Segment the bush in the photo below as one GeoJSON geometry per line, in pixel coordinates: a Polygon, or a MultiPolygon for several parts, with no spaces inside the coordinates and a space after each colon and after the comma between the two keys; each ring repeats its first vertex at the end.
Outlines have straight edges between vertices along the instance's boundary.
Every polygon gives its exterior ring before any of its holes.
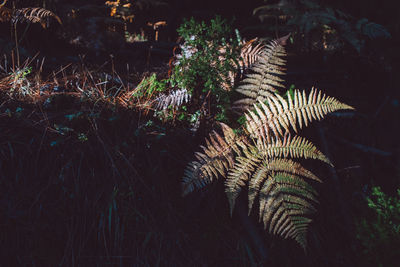
{"type": "Polygon", "coordinates": [[[198,22],[193,19],[185,20],[181,26],[177,30],[184,43],[179,47],[181,52],[174,57],[171,64],[170,77],[160,82],[168,85],[170,92],[158,98],[157,102],[162,102],[159,106],[163,107],[164,112],[158,113],[169,118],[184,120],[196,124],[201,116],[211,118],[221,121],[226,121],[226,109],[229,104],[229,93],[234,83],[236,73],[238,69],[238,59],[240,56],[240,38],[237,33],[235,38],[230,25],[226,20],[217,17],[211,20],[208,25],[205,21],[198,22]],[[182,105],[189,101],[186,99],[195,99],[189,107],[182,105]],[[178,97],[185,97],[186,101],[177,100],[178,97]],[[169,107],[169,113],[165,112],[166,107],[169,107]]]}
{"type": "Polygon", "coordinates": [[[400,189],[397,190],[398,197],[391,197],[382,192],[381,187],[372,187],[372,196],[367,197],[368,206],[372,212],[371,218],[364,218],[359,222],[357,224],[357,237],[361,242],[363,246],[364,260],[368,263],[373,263],[372,266],[392,266],[400,254],[400,189]]]}

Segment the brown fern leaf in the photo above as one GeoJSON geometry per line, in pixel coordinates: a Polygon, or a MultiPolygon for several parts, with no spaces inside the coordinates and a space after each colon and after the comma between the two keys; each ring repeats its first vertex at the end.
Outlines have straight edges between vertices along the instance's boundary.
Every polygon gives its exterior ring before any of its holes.
{"type": "MultiPolygon", "coordinates": [[[[257,62],[258,62],[260,58],[265,51],[264,51],[266,47],[264,43],[258,42],[258,38],[255,38],[247,42],[241,41],[240,57],[238,61],[231,60],[232,65],[237,66],[237,71],[229,71],[227,75],[221,75],[224,82],[221,85],[222,88],[227,91],[231,91],[237,79],[242,79],[243,74],[257,62]]],[[[221,62],[226,61],[225,53],[230,44],[227,44],[219,49],[220,56],[217,60],[221,62]]]]}
{"type": "Polygon", "coordinates": [[[241,113],[249,108],[258,101],[264,102],[267,98],[267,97],[272,95],[276,92],[278,87],[285,87],[282,83],[284,81],[277,75],[284,75],[285,71],[284,67],[286,61],[282,59],[286,54],[286,52],[283,45],[284,45],[288,36],[286,36],[273,41],[263,49],[263,53],[258,55],[258,60],[251,68],[251,73],[246,75],[246,77],[238,87],[236,91],[248,97],[235,102],[232,108],[234,110],[241,113]]]}
{"type": "Polygon", "coordinates": [[[243,150],[243,156],[239,157],[236,157],[236,162],[234,166],[229,170],[225,184],[225,191],[227,195],[230,206],[230,211],[231,215],[232,215],[235,204],[236,199],[240,193],[241,189],[249,179],[249,178],[262,160],[261,156],[258,152],[257,148],[253,146],[249,146],[249,147],[243,150]]]}
{"type": "MultiPolygon", "coordinates": [[[[259,199],[259,218],[270,233],[295,240],[305,249],[307,242],[307,229],[311,222],[310,215],[316,212],[315,206],[317,193],[307,181],[312,180],[322,182],[319,178],[293,159],[317,159],[332,165],[328,158],[322,153],[309,141],[299,136],[291,136],[292,129],[296,132],[313,120],[321,120],[326,114],[342,109],[354,109],[350,106],[342,103],[332,97],[327,97],[317,90],[313,88],[309,94],[296,90],[285,99],[275,92],[277,87],[283,87],[281,80],[278,76],[284,74],[283,66],[285,62],[281,57],[285,56],[284,46],[287,36],[262,48],[265,52],[261,55],[249,53],[248,62],[253,61],[259,56],[258,62],[249,64],[253,73],[247,75],[245,81],[238,87],[238,91],[249,97],[236,103],[237,109],[254,108],[245,113],[246,120],[244,135],[238,136],[227,126],[221,123],[224,133],[223,137],[214,132],[203,149],[204,153],[196,153],[197,160],[190,163],[185,172],[183,184],[183,191],[184,195],[207,184],[220,175],[226,177],[225,184],[226,192],[230,206],[231,216],[237,198],[244,186],[248,183],[248,206],[250,215],[255,200],[259,199]],[[252,139],[253,145],[247,141],[246,135],[252,139]]],[[[256,46],[256,50],[261,48],[256,46]]]]}
{"type": "Polygon", "coordinates": [[[19,22],[41,23],[42,27],[46,29],[46,23],[45,19],[47,19],[51,17],[55,18],[59,24],[63,24],[60,18],[54,13],[53,12],[43,8],[35,7],[30,7],[28,8],[17,9],[13,15],[12,22],[15,24],[19,22]]]}
{"type": "Polygon", "coordinates": [[[290,125],[297,133],[297,123],[302,128],[304,123],[305,127],[313,120],[319,120],[327,114],[338,110],[349,109],[355,109],[352,107],[342,103],[332,97],[327,97],[319,91],[313,88],[308,96],[306,95],[305,91],[294,90],[293,100],[291,94],[288,94],[288,100],[282,99],[284,98],[277,94],[272,95],[267,98],[268,105],[261,101],[254,105],[254,111],[250,111],[245,114],[247,120],[246,127],[252,137],[256,138],[260,138],[265,142],[270,142],[272,136],[279,137],[289,132],[290,125]]]}
{"type": "Polygon", "coordinates": [[[220,123],[223,133],[223,137],[216,132],[215,131],[210,134],[209,139],[206,139],[206,146],[201,146],[203,153],[199,152],[195,153],[196,160],[189,163],[184,173],[182,184],[182,194],[185,195],[191,192],[196,188],[202,188],[220,175],[225,178],[227,170],[234,166],[235,154],[240,156],[241,152],[241,149],[247,146],[247,141],[242,137],[236,135],[230,127],[225,124],[220,123]]]}
{"type": "Polygon", "coordinates": [[[258,38],[255,38],[243,44],[242,48],[241,48],[239,65],[240,69],[240,73],[243,74],[245,70],[246,70],[252,67],[255,63],[259,61],[261,56],[263,53],[265,48],[266,48],[265,44],[258,42],[258,38]]]}

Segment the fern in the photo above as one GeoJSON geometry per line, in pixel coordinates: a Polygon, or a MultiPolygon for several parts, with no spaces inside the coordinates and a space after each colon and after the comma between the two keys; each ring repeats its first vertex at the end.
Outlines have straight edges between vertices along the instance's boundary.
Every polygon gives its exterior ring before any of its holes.
{"type": "Polygon", "coordinates": [[[274,87],[282,87],[281,80],[277,75],[283,74],[284,61],[281,57],[285,55],[283,46],[288,35],[264,47],[258,62],[254,63],[250,69],[253,74],[249,74],[237,90],[249,97],[239,101],[240,108],[248,108],[245,114],[246,122],[239,135],[227,125],[221,124],[223,135],[213,132],[207,140],[202,153],[196,152],[196,160],[191,162],[186,168],[182,184],[184,196],[197,188],[201,188],[220,176],[225,178],[225,189],[232,214],[236,200],[244,186],[248,185],[248,208],[250,213],[256,200],[259,199],[259,218],[270,233],[279,235],[285,238],[293,238],[305,249],[307,242],[306,238],[308,226],[311,222],[310,215],[316,211],[315,207],[317,194],[309,182],[321,182],[321,179],[302,166],[296,159],[316,159],[332,165],[329,159],[308,140],[296,135],[292,136],[291,131],[296,132],[314,120],[320,120],[328,113],[343,109],[354,109],[350,106],[342,103],[332,97],[328,97],[319,91],[313,88],[309,94],[295,89],[293,96],[289,93],[286,99],[279,95],[274,87]]]}
{"type": "Polygon", "coordinates": [[[183,196],[193,191],[196,187],[201,188],[212,181],[212,180],[220,175],[225,176],[228,169],[232,168],[234,164],[235,154],[240,155],[241,153],[241,148],[246,147],[246,139],[242,138],[238,138],[230,127],[223,123],[220,123],[223,133],[223,137],[216,132],[211,133],[208,140],[206,138],[206,147],[202,146],[203,152],[205,153],[197,152],[195,155],[197,160],[190,163],[186,169],[185,172],[182,183],[183,189],[183,196]]]}
{"type": "Polygon", "coordinates": [[[240,53],[240,59],[238,63],[239,65],[239,70],[240,74],[244,74],[246,70],[252,67],[255,63],[259,61],[263,52],[266,47],[264,43],[258,42],[258,38],[256,38],[246,42],[242,42],[242,45],[240,53]]]}
{"type": "Polygon", "coordinates": [[[42,27],[46,29],[47,22],[46,24],[46,19],[53,17],[58,23],[62,24],[61,19],[54,13],[46,9],[37,7],[31,7],[12,10],[4,7],[7,1],[4,1],[0,6],[0,22],[6,22],[10,21],[14,24],[21,22],[37,23],[41,23],[42,27]]]}
{"type": "Polygon", "coordinates": [[[251,69],[252,73],[246,75],[246,78],[242,81],[241,85],[236,88],[236,91],[248,97],[234,102],[233,110],[241,112],[246,110],[258,101],[265,101],[267,97],[276,92],[278,87],[284,88],[283,81],[278,75],[285,75],[284,70],[285,60],[282,59],[286,54],[284,47],[285,42],[289,36],[286,36],[273,41],[265,47],[262,53],[257,53],[257,57],[258,61],[252,65],[251,69]]]}
{"type": "Polygon", "coordinates": [[[290,125],[297,133],[297,123],[300,129],[304,126],[302,125],[308,126],[308,123],[314,120],[323,118],[326,114],[343,109],[354,109],[346,104],[341,103],[332,97],[327,97],[319,91],[313,88],[308,96],[306,95],[305,91],[301,92],[295,89],[293,99],[289,93],[288,96],[288,100],[283,99],[278,93],[270,96],[266,99],[267,105],[260,101],[259,101],[258,105],[254,105],[254,111],[251,111],[245,114],[247,120],[246,127],[250,134],[254,137],[258,136],[265,142],[270,141],[273,136],[277,137],[282,136],[289,131],[290,125]]]}
{"type": "Polygon", "coordinates": [[[39,23],[43,26],[41,27],[46,28],[46,23],[45,19],[52,17],[57,20],[58,24],[62,24],[61,20],[57,15],[47,9],[36,7],[32,8],[27,8],[17,9],[14,14],[12,20],[13,23],[24,22],[39,23]]]}
{"type": "Polygon", "coordinates": [[[311,220],[307,216],[316,211],[312,203],[317,203],[315,190],[306,182],[298,176],[278,172],[278,173],[270,175],[263,185],[259,192],[260,196],[260,204],[259,217],[263,222],[265,227],[271,233],[280,235],[286,238],[290,237],[294,239],[305,248],[306,240],[306,233],[307,227],[311,220]]]}
{"type": "Polygon", "coordinates": [[[155,100],[155,106],[156,110],[163,110],[167,109],[170,105],[175,108],[180,106],[185,103],[189,102],[191,98],[191,96],[185,88],[183,89],[178,89],[169,93],[170,94],[160,94],[155,100]]]}
{"type": "Polygon", "coordinates": [[[236,157],[236,162],[234,166],[230,170],[227,176],[227,180],[225,182],[225,191],[227,195],[230,206],[230,211],[232,215],[235,204],[236,199],[241,191],[241,187],[245,186],[245,185],[249,178],[258,166],[262,160],[262,158],[258,151],[253,145],[248,148],[244,149],[244,156],[236,157]]]}

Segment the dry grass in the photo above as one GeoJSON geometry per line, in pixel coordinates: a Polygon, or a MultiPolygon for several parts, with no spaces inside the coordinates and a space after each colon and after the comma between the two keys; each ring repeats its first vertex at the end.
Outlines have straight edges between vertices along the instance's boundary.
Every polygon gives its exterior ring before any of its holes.
{"type": "Polygon", "coordinates": [[[152,96],[137,97],[134,93],[141,79],[140,75],[131,76],[131,81],[126,82],[114,72],[107,75],[98,69],[91,70],[83,64],[76,66],[66,66],[46,76],[42,70],[43,62],[33,58],[19,67],[2,63],[3,74],[0,83],[0,204],[0,244],[5,255],[15,255],[8,258],[11,265],[62,266],[200,266],[220,264],[247,266],[254,260],[247,242],[240,239],[236,227],[227,214],[225,205],[216,205],[210,200],[197,202],[207,210],[203,215],[193,214],[193,203],[186,205],[179,193],[179,186],[184,166],[194,144],[190,132],[181,130],[167,129],[160,123],[148,123],[153,118],[147,114],[151,106],[147,103],[152,96]]]}

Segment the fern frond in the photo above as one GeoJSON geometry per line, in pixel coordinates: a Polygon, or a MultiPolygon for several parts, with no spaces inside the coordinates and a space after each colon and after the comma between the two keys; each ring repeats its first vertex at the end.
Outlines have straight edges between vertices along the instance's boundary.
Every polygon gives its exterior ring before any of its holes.
{"type": "Polygon", "coordinates": [[[282,99],[284,98],[277,94],[272,95],[267,98],[268,105],[261,101],[259,101],[258,105],[254,104],[254,111],[250,111],[245,114],[247,120],[246,125],[247,129],[252,137],[256,138],[260,138],[265,142],[269,142],[272,136],[279,137],[289,132],[290,125],[297,133],[297,123],[300,129],[303,128],[303,122],[306,127],[311,120],[320,120],[327,114],[336,110],[355,109],[352,107],[342,103],[332,97],[328,97],[319,91],[313,88],[308,96],[306,95],[305,91],[294,90],[293,100],[291,94],[288,94],[288,100],[282,99]]]}
{"type": "Polygon", "coordinates": [[[182,184],[183,189],[181,194],[185,195],[191,192],[196,188],[202,188],[220,175],[225,177],[227,170],[233,167],[234,165],[235,154],[241,156],[241,149],[246,147],[247,145],[243,137],[236,136],[236,135],[230,127],[222,123],[220,124],[223,131],[223,137],[216,132],[215,131],[210,134],[209,139],[206,139],[206,146],[201,146],[203,153],[199,152],[195,153],[196,160],[189,163],[184,173],[182,184]]]}
{"type": "Polygon", "coordinates": [[[252,67],[255,63],[259,61],[260,57],[261,57],[266,46],[262,43],[260,41],[259,43],[257,38],[256,38],[244,43],[244,44],[241,49],[240,54],[240,59],[239,63],[240,67],[240,73],[243,74],[245,70],[246,70],[252,67]]]}
{"type": "Polygon", "coordinates": [[[272,41],[269,45],[265,46],[262,54],[258,56],[258,60],[251,68],[251,74],[247,74],[246,77],[238,87],[236,91],[247,96],[247,98],[239,100],[234,103],[233,110],[242,111],[246,110],[258,101],[264,102],[270,96],[277,92],[277,87],[285,87],[282,83],[284,81],[277,75],[284,75],[285,71],[284,67],[286,61],[282,59],[286,54],[286,52],[283,45],[284,45],[288,36],[272,41]]]}
{"type": "Polygon", "coordinates": [[[271,171],[278,172],[283,172],[288,174],[292,174],[317,181],[322,182],[318,177],[308,170],[303,167],[300,163],[284,158],[280,158],[276,159],[272,159],[265,164],[267,165],[269,170],[271,171]]]}
{"type": "Polygon", "coordinates": [[[258,142],[257,146],[259,149],[260,153],[264,155],[266,159],[287,158],[289,157],[292,158],[317,159],[332,165],[329,159],[321,152],[309,141],[303,137],[297,136],[291,137],[290,135],[286,135],[283,139],[276,139],[268,143],[258,142]]]}
{"type": "Polygon", "coordinates": [[[308,202],[312,201],[316,203],[317,202],[312,191],[306,189],[306,182],[300,178],[293,175],[289,176],[283,173],[279,173],[275,174],[271,174],[268,179],[264,183],[260,191],[259,190],[260,205],[259,218],[265,223],[269,222],[270,216],[272,216],[273,209],[273,205],[277,204],[274,198],[275,198],[281,195],[284,196],[290,196],[290,201],[306,207],[313,206],[308,202]]]}
{"type": "Polygon", "coordinates": [[[268,178],[265,182],[260,191],[260,206],[259,217],[263,222],[266,229],[268,228],[270,233],[281,235],[285,238],[294,238],[300,245],[305,246],[305,238],[308,225],[311,221],[307,216],[315,212],[315,208],[312,203],[318,203],[315,198],[316,192],[309,184],[299,177],[294,175],[289,176],[284,173],[276,173],[268,178]]]}
{"type": "MultiPolygon", "coordinates": [[[[245,186],[245,183],[249,181],[249,215],[250,213],[256,196],[257,196],[260,186],[269,173],[279,173],[287,177],[293,178],[292,185],[296,185],[296,181],[302,182],[303,181],[302,177],[321,182],[321,180],[311,172],[303,167],[300,163],[284,158],[275,158],[274,152],[272,152],[272,159],[265,163],[260,168],[259,166],[263,158],[262,154],[254,147],[250,147],[250,150],[243,150],[243,157],[236,157],[236,162],[233,168],[229,170],[225,184],[225,191],[227,195],[230,206],[230,211],[232,215],[236,200],[241,191],[241,187],[245,186]]],[[[316,194],[314,189],[308,185],[304,188],[312,193],[316,194]]],[[[326,160],[326,157],[321,157],[325,160],[326,160]]],[[[304,185],[304,181],[303,184],[297,185],[298,186],[304,185]]]]}
{"type": "Polygon", "coordinates": [[[181,89],[175,90],[173,91],[168,94],[162,94],[155,99],[155,106],[156,110],[163,110],[167,109],[170,105],[174,107],[178,107],[185,103],[189,102],[191,98],[191,96],[188,91],[184,88],[185,89],[181,89]]]}
{"type": "Polygon", "coordinates": [[[314,120],[320,120],[328,113],[343,109],[353,109],[352,107],[340,102],[332,97],[327,97],[319,91],[313,88],[309,94],[298,90],[288,94],[287,99],[278,94],[276,88],[283,87],[282,80],[279,76],[284,74],[283,66],[285,62],[282,58],[286,54],[283,46],[289,36],[286,36],[273,42],[267,46],[247,46],[248,54],[242,57],[247,58],[251,71],[237,90],[248,97],[235,103],[233,109],[240,110],[247,109],[245,116],[244,134],[239,136],[227,125],[222,123],[223,137],[214,131],[207,140],[202,153],[196,153],[197,160],[190,163],[185,172],[183,180],[183,191],[184,195],[211,182],[215,178],[219,176],[226,177],[225,184],[225,190],[229,202],[231,216],[236,200],[244,186],[248,183],[248,204],[249,216],[256,198],[259,202],[259,218],[270,233],[287,238],[292,238],[305,248],[308,227],[311,222],[310,215],[316,212],[317,193],[307,181],[312,180],[322,182],[319,178],[293,159],[317,159],[332,165],[329,159],[309,141],[297,135],[291,136],[292,131],[296,132],[314,120]],[[246,137],[250,137],[254,143],[251,144],[246,137]],[[251,53],[253,47],[256,52],[251,53]],[[262,49],[263,53],[259,54],[262,49]]]}
{"type": "Polygon", "coordinates": [[[12,22],[15,24],[19,22],[22,22],[41,23],[44,28],[46,26],[44,19],[52,17],[56,19],[58,23],[62,24],[62,22],[60,18],[54,13],[46,9],[37,7],[31,7],[27,8],[17,9],[13,15],[12,22]]]}
{"type": "Polygon", "coordinates": [[[307,193],[308,194],[302,195],[303,199],[305,197],[317,203],[319,202],[313,197],[318,195],[318,194],[314,188],[309,184],[300,176],[292,173],[284,172],[273,172],[275,182],[282,186],[286,186],[290,187],[294,189],[302,190],[303,193],[307,193]]]}
{"type": "MultiPolygon", "coordinates": [[[[306,169],[300,164],[289,159],[281,159],[272,159],[258,167],[251,177],[249,181],[248,204],[248,212],[250,215],[254,201],[258,194],[262,183],[266,180],[268,175],[275,173],[280,173],[288,177],[292,177],[294,179],[302,179],[302,177],[314,180],[321,182],[321,180],[308,170],[306,169]]],[[[313,190],[310,187],[309,190],[313,190]]]]}
{"type": "Polygon", "coordinates": [[[261,186],[265,180],[270,179],[268,178],[270,174],[270,173],[267,167],[263,164],[262,164],[258,166],[258,168],[253,174],[250,180],[249,180],[248,201],[248,215],[250,215],[253,205],[254,201],[258,194],[261,186]]]}
{"type": "Polygon", "coordinates": [[[230,211],[231,215],[232,215],[235,204],[236,199],[241,191],[241,187],[245,185],[249,178],[257,167],[261,161],[261,158],[256,147],[251,146],[243,150],[243,156],[236,158],[236,162],[234,166],[229,170],[225,184],[225,191],[227,195],[230,206],[230,211]]]}

